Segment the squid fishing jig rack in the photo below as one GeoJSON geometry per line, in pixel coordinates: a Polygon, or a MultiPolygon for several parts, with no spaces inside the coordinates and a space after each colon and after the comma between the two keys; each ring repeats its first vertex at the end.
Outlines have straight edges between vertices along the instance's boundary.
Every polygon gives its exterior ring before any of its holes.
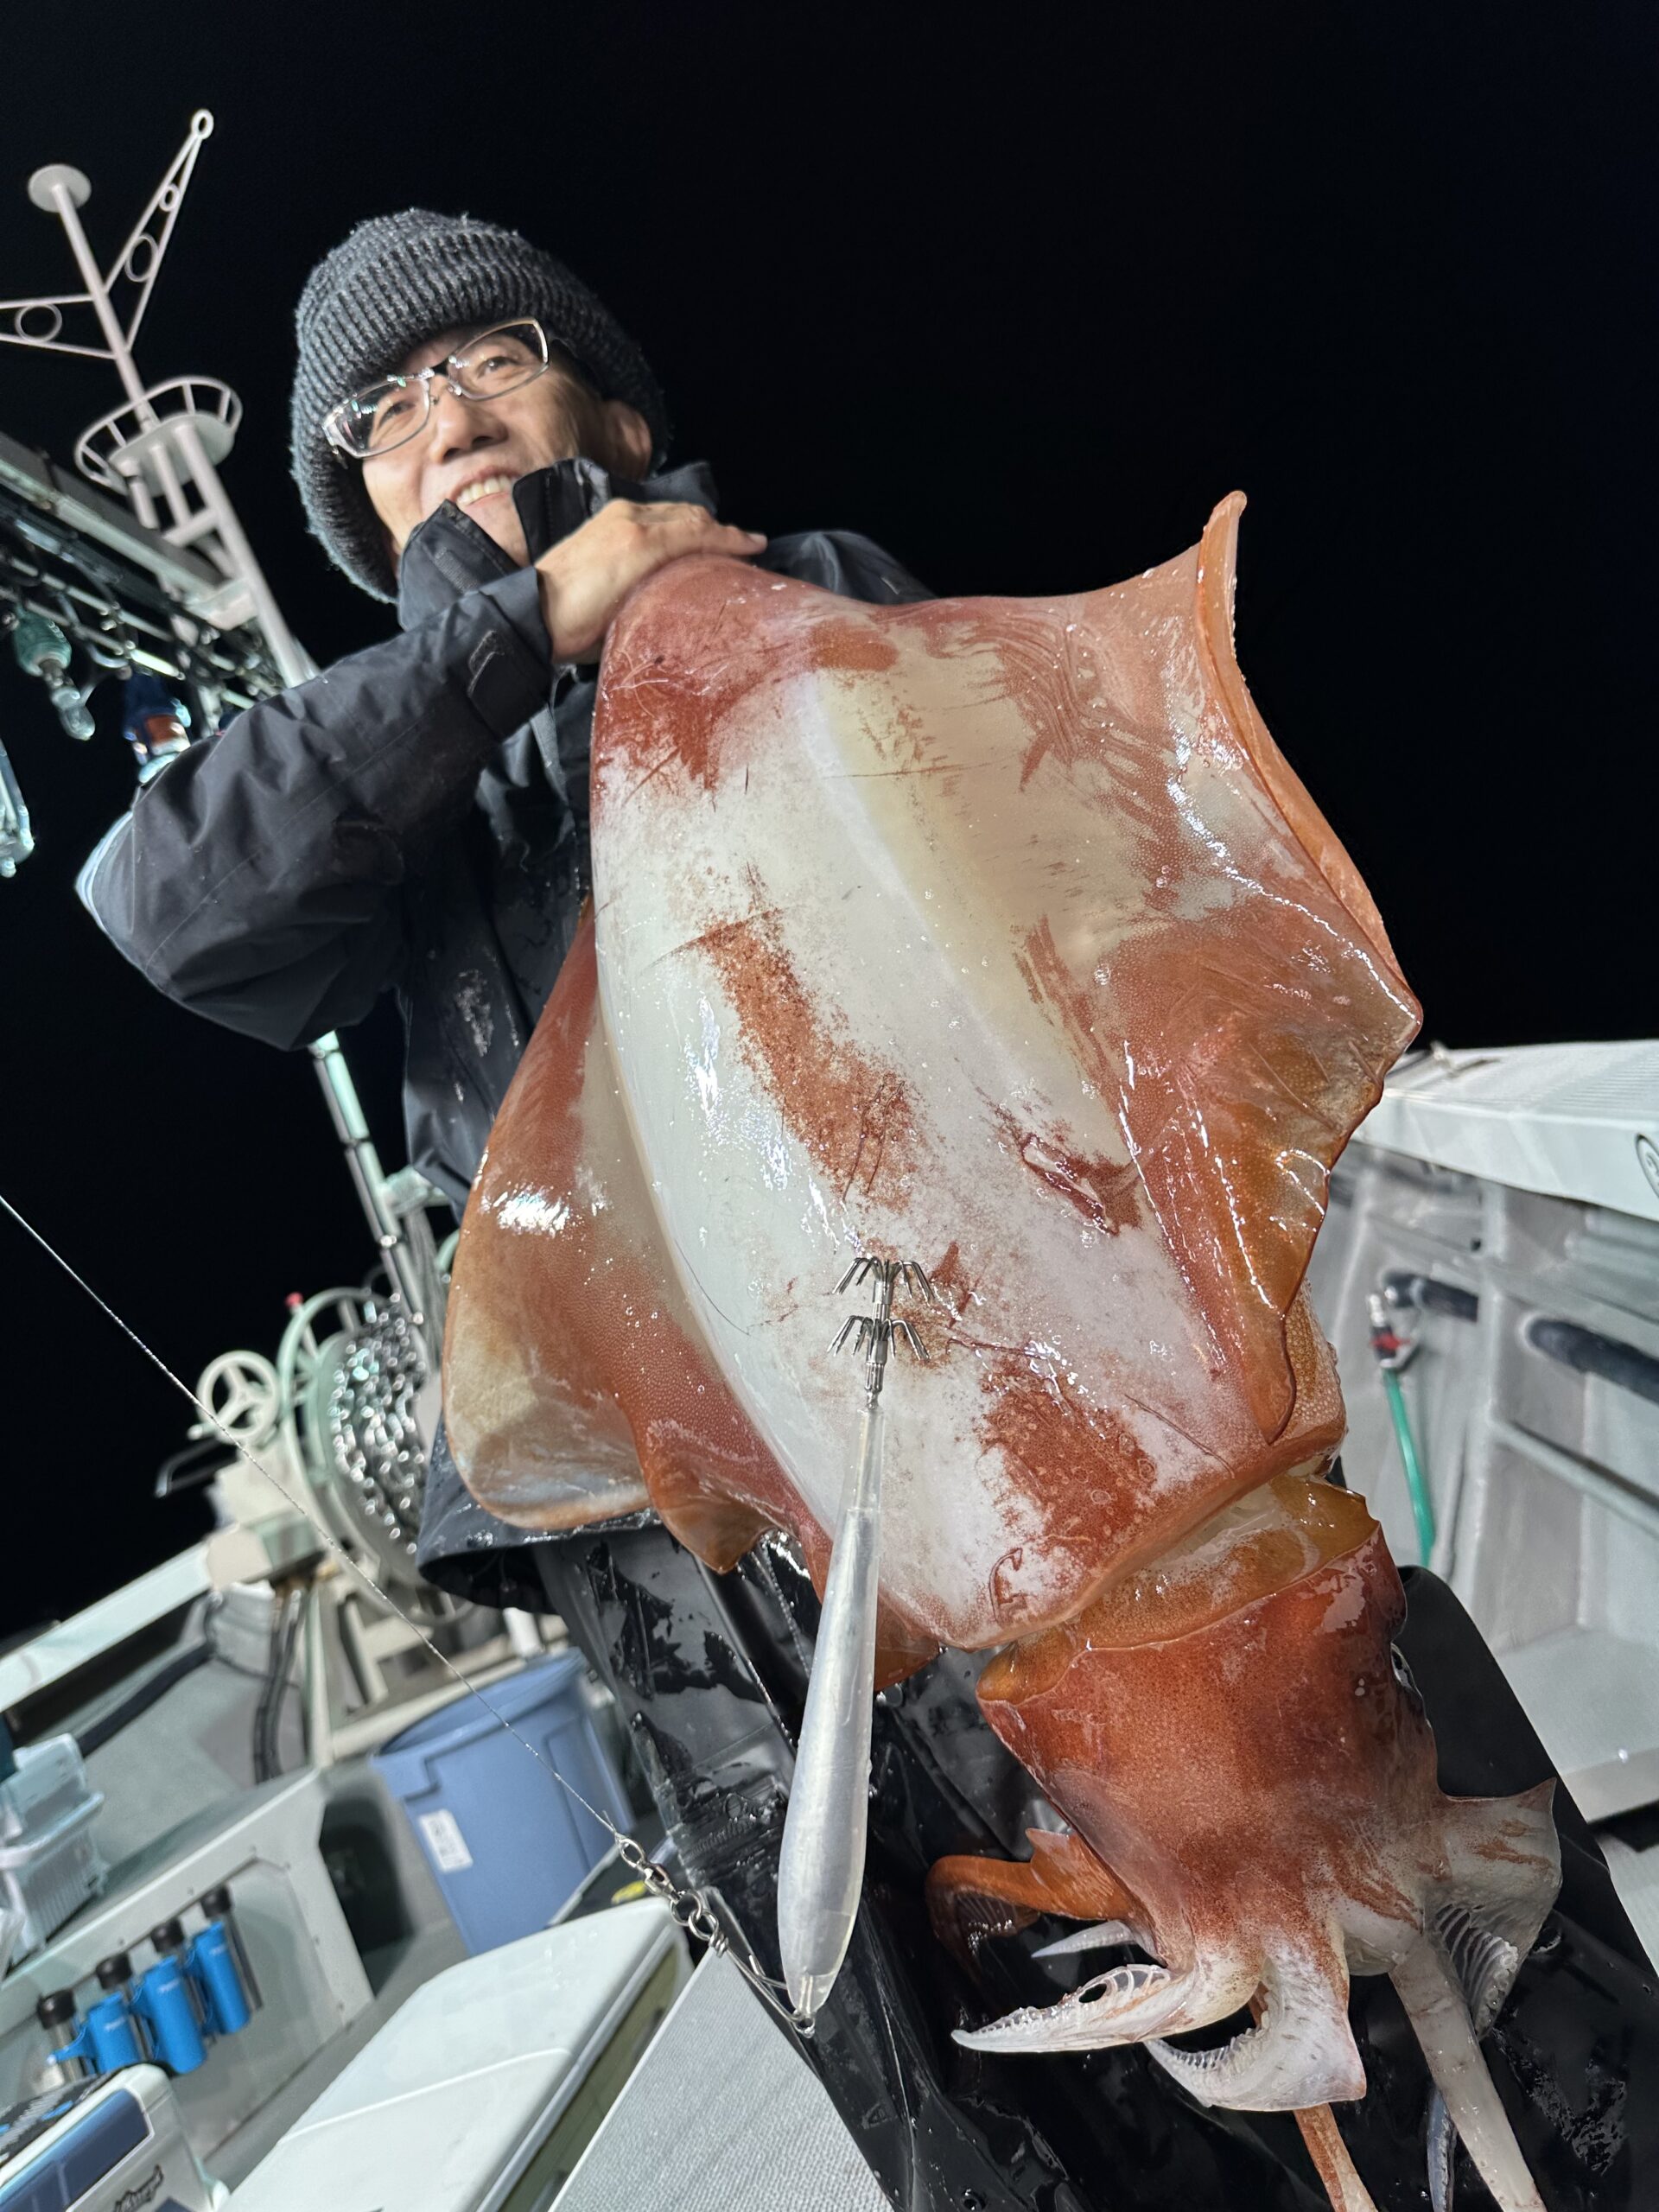
{"type": "MultiPolygon", "coordinates": [[[[846,1955],[861,1887],[865,1850],[879,1565],[882,1441],[880,1399],[888,1357],[895,1344],[925,1364],[931,1358],[912,1322],[893,1312],[894,1295],[906,1291],[931,1304],[938,1302],[931,1281],[919,1262],[862,1255],[852,1261],[835,1287],[836,1296],[869,1283],[874,1311],[847,1317],[830,1348],[833,1354],[850,1344],[864,1359],[864,1416],[858,1454],[847,1480],[835,1534],[780,1857],[778,1914],[784,1983],[766,1975],[752,1955],[734,1964],[796,2031],[808,2037],[846,1955]]],[[[683,1918],[683,1896],[630,1838],[618,1846],[626,1863],[671,1905],[681,1924],[707,1942],[723,1932],[701,1897],[683,1918]]]]}
{"type": "Polygon", "coordinates": [[[836,1296],[873,1277],[874,1314],[851,1315],[844,1321],[830,1349],[838,1354],[851,1338],[855,1351],[866,1357],[866,1395],[874,1400],[881,1390],[889,1350],[900,1342],[914,1357],[929,1363],[930,1356],[911,1322],[892,1313],[893,1295],[901,1287],[912,1289],[927,1303],[938,1303],[931,1280],[918,1263],[861,1255],[852,1262],[836,1284],[836,1296]]]}

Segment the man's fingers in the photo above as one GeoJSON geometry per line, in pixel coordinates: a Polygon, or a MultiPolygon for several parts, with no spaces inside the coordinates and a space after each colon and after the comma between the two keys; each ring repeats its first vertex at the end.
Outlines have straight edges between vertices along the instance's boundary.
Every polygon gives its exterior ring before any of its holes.
{"type": "Polygon", "coordinates": [[[722,553],[746,559],[763,550],[767,541],[762,534],[721,524],[699,506],[662,510],[657,517],[639,521],[634,538],[631,559],[626,563],[636,581],[673,559],[692,553],[722,553]]]}
{"type": "Polygon", "coordinates": [[[572,658],[595,649],[630,589],[671,561],[690,553],[724,553],[738,558],[753,558],[767,543],[764,535],[718,522],[706,509],[694,503],[638,503],[613,500],[539,558],[543,613],[556,655],[572,658]]]}
{"type": "Polygon", "coordinates": [[[675,535],[701,539],[722,550],[747,550],[766,543],[765,534],[721,523],[706,509],[693,503],[665,504],[641,507],[637,512],[643,517],[652,518],[660,528],[675,535]]]}
{"type": "Polygon", "coordinates": [[[712,518],[708,524],[694,530],[690,536],[690,543],[696,550],[729,552],[742,556],[749,556],[765,547],[767,542],[765,534],[712,522],[712,518]]]}

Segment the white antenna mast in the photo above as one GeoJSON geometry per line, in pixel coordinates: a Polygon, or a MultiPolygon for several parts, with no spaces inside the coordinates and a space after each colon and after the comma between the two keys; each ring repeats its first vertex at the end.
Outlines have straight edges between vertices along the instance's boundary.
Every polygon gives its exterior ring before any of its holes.
{"type": "Polygon", "coordinates": [[[100,273],[79,218],[92,188],[86,174],[66,163],[36,169],[27,187],[32,204],[60,217],[86,290],[0,302],[0,342],[109,361],[127,391],[127,403],[93,423],[76,443],[75,458],[84,474],[129,499],[140,522],[180,547],[196,547],[227,579],[226,589],[212,613],[226,629],[251,619],[264,633],[283,683],[292,684],[315,673],[315,665],[289,632],[219,478],[216,466],[229,454],[241,416],[240,401],[226,385],[210,377],[181,377],[146,387],[131,351],[202,143],[214,128],[212,115],[203,109],[194,115],[186,141],[106,274],[100,273]],[[97,346],[84,312],[89,310],[105,342],[97,346]],[[67,315],[79,335],[64,336],[67,315]]]}
{"type": "MultiPolygon", "coordinates": [[[[60,219],[86,290],[0,302],[0,341],[48,353],[76,354],[111,363],[126,390],[127,402],[92,424],[77,442],[74,456],[84,474],[130,500],[141,524],[180,547],[196,548],[226,579],[226,589],[201,611],[224,629],[256,622],[285,685],[315,676],[315,665],[289,630],[216,471],[232,447],[241,414],[240,401],[221,380],[195,375],[145,386],[131,351],[201,145],[214,128],[211,113],[197,111],[183,145],[110,269],[101,274],[79,219],[92,188],[84,173],[67,164],[48,164],[32,174],[27,190],[33,204],[60,219]],[[79,335],[64,336],[67,316],[74,316],[79,335]]],[[[330,1033],[310,1046],[365,1213],[415,1325],[429,1329],[435,1357],[443,1299],[427,1240],[410,1232],[422,1195],[385,1175],[336,1038],[330,1033]]],[[[0,779],[0,874],[31,849],[27,817],[14,787],[0,779]]]]}

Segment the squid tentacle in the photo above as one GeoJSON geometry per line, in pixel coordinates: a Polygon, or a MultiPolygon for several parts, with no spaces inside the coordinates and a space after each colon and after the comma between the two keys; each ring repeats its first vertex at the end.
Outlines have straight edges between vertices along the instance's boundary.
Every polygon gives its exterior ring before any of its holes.
{"type": "Polygon", "coordinates": [[[1177,1974],[1162,1966],[1135,1962],[1113,1967],[1052,2005],[1021,2008],[978,2031],[957,2030],[956,2040],[965,2047],[1007,2054],[1085,2050],[1111,2047],[1207,2026],[1237,2010],[1258,1984],[1259,1967],[1236,1957],[1202,1962],[1177,1974]]]}
{"type": "Polygon", "coordinates": [[[1517,1964],[1531,1948],[1558,1891],[1560,1879],[1560,1850],[1551,1808],[1555,1783],[1552,1777],[1518,1795],[1500,1798],[1454,1800],[1449,1803],[1442,1830],[1447,1863],[1446,1878],[1440,1886],[1446,1909],[1460,1908],[1486,1931],[1515,1947],[1517,1964]]]}
{"type": "MultiPolygon", "coordinates": [[[[1476,2037],[1483,2037],[1493,2024],[1520,1967],[1522,1955],[1517,1947],[1488,1928],[1465,1905],[1446,1905],[1433,1916],[1433,1931],[1462,1986],[1476,2037]]],[[[1428,2183],[1433,2212],[1452,2212],[1454,2193],[1453,2152],[1457,2138],[1444,2094],[1437,2082],[1431,2093],[1427,2134],[1428,2183]]]]}
{"type": "MultiPolygon", "coordinates": [[[[1446,1827],[1452,1883],[1461,1893],[1428,1915],[1427,1929],[1463,1994],[1482,2072],[1485,2070],[1477,2047],[1497,2017],[1556,1893],[1560,1874],[1560,1847],[1551,1810],[1554,1782],[1548,1781],[1512,1798],[1460,1802],[1446,1827]]],[[[1453,2157],[1458,2128],[1445,2089],[1436,2075],[1429,2105],[1427,2152],[1427,2180],[1433,2212],[1452,2212],[1454,2196],[1453,2157]]]]}
{"type": "Polygon", "coordinates": [[[1482,1923],[1478,1916],[1465,1905],[1442,1905],[1432,1916],[1432,1929],[1463,1990],[1475,2034],[1483,2037],[1493,2024],[1518,1973],[1522,1955],[1518,1947],[1482,1923]]]}
{"type": "Polygon", "coordinates": [[[1357,2171],[1328,2104],[1297,2110],[1295,2116],[1300,2131],[1335,2212],[1377,2212],[1376,2203],[1357,2171]]]}
{"type": "Polygon", "coordinates": [[[1544,2208],[1483,2056],[1456,1974],[1433,1936],[1424,1936],[1393,1970],[1391,1976],[1458,2133],[1501,2212],[1544,2212],[1544,2208]]]}
{"type": "Polygon", "coordinates": [[[1259,2023],[1214,2050],[1179,2050],[1159,2038],[1148,2041],[1149,2054],[1202,2104],[1260,2110],[1292,2110],[1364,2096],[1365,2074],[1346,2014],[1347,1974],[1339,1951],[1333,1948],[1322,1961],[1286,1952],[1268,1955],[1262,1974],[1259,2023]]]}

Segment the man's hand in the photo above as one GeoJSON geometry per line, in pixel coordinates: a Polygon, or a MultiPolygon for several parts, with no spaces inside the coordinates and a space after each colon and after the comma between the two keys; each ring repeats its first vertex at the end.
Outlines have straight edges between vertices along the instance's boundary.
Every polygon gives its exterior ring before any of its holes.
{"type": "Polygon", "coordinates": [[[643,579],[677,557],[696,552],[751,557],[766,544],[764,535],[721,524],[701,505],[690,503],[640,504],[615,499],[542,556],[537,564],[543,618],[556,662],[596,660],[599,648],[626,595],[643,579]]]}

